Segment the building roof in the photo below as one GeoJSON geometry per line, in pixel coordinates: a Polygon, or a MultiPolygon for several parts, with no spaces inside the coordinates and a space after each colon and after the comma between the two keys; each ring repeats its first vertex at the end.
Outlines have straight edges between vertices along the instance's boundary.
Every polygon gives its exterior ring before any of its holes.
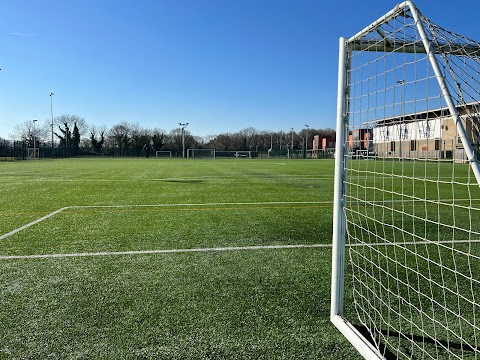
{"type": "MultiPolygon", "coordinates": [[[[448,117],[451,115],[449,109],[445,107],[421,112],[417,112],[393,117],[376,120],[368,121],[364,123],[375,127],[392,125],[400,123],[402,124],[424,120],[436,119],[441,118],[448,117]]],[[[480,102],[473,102],[456,106],[457,110],[460,115],[478,113],[480,112],[480,102]]]]}

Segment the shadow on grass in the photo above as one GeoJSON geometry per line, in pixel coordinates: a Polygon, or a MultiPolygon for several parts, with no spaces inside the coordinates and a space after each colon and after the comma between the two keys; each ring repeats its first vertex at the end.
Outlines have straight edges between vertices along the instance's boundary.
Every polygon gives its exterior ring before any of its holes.
{"type": "Polygon", "coordinates": [[[204,180],[194,179],[167,179],[164,181],[174,183],[193,183],[191,184],[198,183],[202,183],[206,182],[204,180]]]}
{"type": "MultiPolygon", "coordinates": [[[[464,353],[471,353],[472,356],[480,352],[480,347],[473,347],[470,345],[465,343],[461,343],[440,339],[436,339],[426,336],[422,336],[391,331],[384,330],[380,330],[382,335],[399,340],[407,341],[408,343],[413,342],[419,344],[427,344],[432,345],[432,349],[439,345],[445,348],[445,349],[458,350],[460,354],[467,355],[464,353]]],[[[398,359],[398,356],[390,349],[384,343],[380,342],[379,347],[380,352],[386,360],[391,360],[398,359]]],[[[365,326],[359,325],[355,325],[355,327],[366,339],[372,343],[375,343],[369,330],[365,326]]],[[[409,350],[404,346],[402,346],[402,353],[405,353],[409,350]]],[[[445,358],[449,358],[449,354],[445,353],[445,358]]]]}

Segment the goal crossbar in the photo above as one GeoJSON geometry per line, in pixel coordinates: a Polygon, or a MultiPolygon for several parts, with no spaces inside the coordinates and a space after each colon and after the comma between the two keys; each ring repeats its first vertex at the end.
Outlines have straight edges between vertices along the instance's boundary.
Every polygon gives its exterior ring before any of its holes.
{"type": "MultiPolygon", "coordinates": [[[[370,40],[353,40],[351,43],[351,49],[357,51],[373,51],[377,52],[380,51],[391,52],[400,51],[404,53],[429,53],[422,42],[410,43],[390,42],[386,38],[384,42],[378,42],[370,40]]],[[[459,45],[440,44],[438,45],[432,45],[430,50],[437,54],[447,54],[459,56],[467,56],[466,54],[474,56],[480,56],[480,47],[469,45],[465,46],[459,45]]]]}

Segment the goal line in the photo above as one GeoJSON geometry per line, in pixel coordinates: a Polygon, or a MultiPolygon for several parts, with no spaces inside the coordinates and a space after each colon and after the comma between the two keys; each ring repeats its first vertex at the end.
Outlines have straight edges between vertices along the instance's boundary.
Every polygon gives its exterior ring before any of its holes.
{"type": "MultiPolygon", "coordinates": [[[[271,245],[249,246],[223,247],[188,248],[182,249],[165,249],[120,251],[98,252],[72,253],[36,254],[30,255],[0,255],[0,260],[42,259],[55,258],[89,257],[108,256],[133,255],[164,254],[210,252],[242,251],[247,250],[280,250],[285,249],[332,248],[332,244],[286,244],[284,245],[271,245]]],[[[432,245],[431,242],[419,241],[421,242],[411,242],[396,244],[394,245],[432,245]]],[[[375,243],[370,246],[391,246],[394,244],[388,243],[375,243]]],[[[455,243],[467,243],[472,241],[459,240],[457,241],[452,241],[455,243]]],[[[348,246],[363,246],[360,244],[351,244],[348,246]]],[[[445,241],[444,244],[453,243],[450,241],[445,241]]],[[[475,242],[480,244],[480,240],[476,240],[475,242]]]]}

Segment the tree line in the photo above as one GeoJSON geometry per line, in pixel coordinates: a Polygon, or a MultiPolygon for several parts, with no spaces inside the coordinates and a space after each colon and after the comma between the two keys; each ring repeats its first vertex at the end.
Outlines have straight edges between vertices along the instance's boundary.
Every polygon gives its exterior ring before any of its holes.
{"type": "Polygon", "coordinates": [[[180,127],[167,131],[157,128],[151,129],[143,128],[137,123],[120,122],[109,128],[104,126],[88,125],[84,119],[77,115],[60,115],[51,122],[46,122],[42,125],[36,125],[35,121],[26,121],[15,126],[14,132],[11,136],[13,140],[24,142],[29,147],[51,146],[53,141],[54,146],[64,151],[66,156],[75,156],[83,154],[107,154],[112,151],[121,156],[144,156],[154,155],[156,151],[171,151],[178,154],[183,152],[183,140],[186,148],[213,149],[217,151],[251,151],[264,152],[270,150],[292,149],[297,150],[311,149],[314,135],[320,135],[320,137],[335,136],[335,131],[331,129],[324,129],[304,128],[300,132],[290,131],[262,131],[252,128],[243,129],[237,132],[206,136],[197,136],[180,127]]]}

